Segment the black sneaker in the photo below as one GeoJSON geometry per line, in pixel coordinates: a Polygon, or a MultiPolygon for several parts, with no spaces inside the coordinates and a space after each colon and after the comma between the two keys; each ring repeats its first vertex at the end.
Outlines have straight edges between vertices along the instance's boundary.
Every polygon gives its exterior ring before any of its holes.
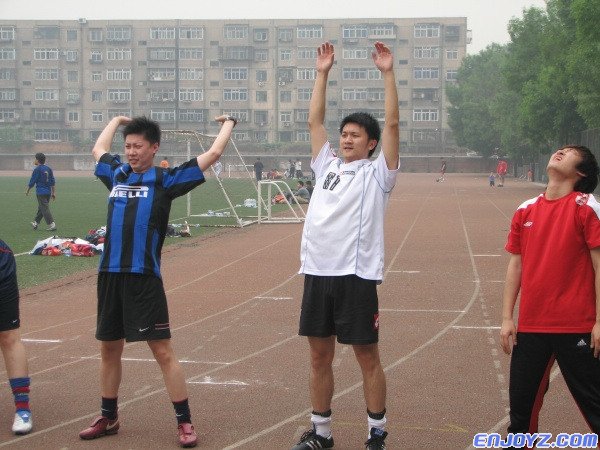
{"type": "Polygon", "coordinates": [[[323,437],[317,434],[314,429],[307,431],[301,436],[300,440],[291,450],[308,450],[325,449],[329,449],[333,448],[334,444],[333,438],[331,436],[328,438],[323,437]]]}
{"type": "Polygon", "coordinates": [[[371,428],[370,433],[370,437],[365,443],[365,448],[368,450],[385,450],[386,448],[384,441],[388,433],[378,428],[371,428]]]}

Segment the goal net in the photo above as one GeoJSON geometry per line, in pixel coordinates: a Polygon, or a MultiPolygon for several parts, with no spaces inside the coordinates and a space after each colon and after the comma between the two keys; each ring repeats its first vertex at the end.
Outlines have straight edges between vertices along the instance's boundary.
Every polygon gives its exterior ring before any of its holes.
{"type": "MultiPolygon", "coordinates": [[[[191,226],[242,227],[258,221],[258,188],[253,171],[253,166],[246,164],[234,140],[230,139],[220,160],[204,172],[206,180],[202,185],[193,190],[184,197],[174,200],[169,221],[176,226],[186,222],[191,226]]],[[[208,150],[216,137],[194,131],[178,130],[163,130],[160,149],[160,154],[167,157],[172,168],[208,150]]]]}

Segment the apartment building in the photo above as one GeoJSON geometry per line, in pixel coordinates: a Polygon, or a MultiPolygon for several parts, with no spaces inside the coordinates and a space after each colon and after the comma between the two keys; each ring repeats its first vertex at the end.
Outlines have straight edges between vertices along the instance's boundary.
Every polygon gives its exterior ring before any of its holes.
{"type": "Polygon", "coordinates": [[[392,48],[398,88],[403,150],[413,153],[440,153],[452,151],[453,145],[447,122],[446,84],[454,81],[470,39],[466,18],[440,18],[284,20],[223,20],[107,21],[103,20],[19,21],[0,21],[0,130],[26,130],[35,141],[60,142],[78,144],[95,139],[108,120],[117,115],[146,115],[160,122],[163,128],[215,132],[211,119],[223,113],[233,114],[240,119],[233,138],[249,143],[303,143],[309,140],[307,125],[308,108],[315,76],[314,62],[318,45],[327,40],[336,46],[336,63],[329,77],[326,125],[334,134],[342,117],[351,111],[364,110],[383,120],[383,82],[371,59],[372,44],[379,39],[392,48]]]}

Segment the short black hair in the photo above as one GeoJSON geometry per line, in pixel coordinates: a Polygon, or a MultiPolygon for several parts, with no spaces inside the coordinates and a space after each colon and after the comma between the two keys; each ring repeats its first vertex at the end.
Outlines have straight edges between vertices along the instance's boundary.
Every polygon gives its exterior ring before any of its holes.
{"type": "Polygon", "coordinates": [[[343,119],[340,125],[339,130],[340,134],[341,134],[345,125],[349,123],[354,123],[364,128],[367,133],[369,140],[376,140],[377,142],[374,148],[370,151],[368,156],[371,157],[381,138],[381,129],[378,121],[371,114],[364,112],[356,112],[350,114],[343,119]]]}
{"type": "Polygon", "coordinates": [[[588,147],[581,145],[567,145],[560,148],[559,150],[570,148],[576,150],[582,159],[582,160],[576,167],[577,171],[585,175],[579,180],[578,180],[574,187],[574,191],[585,193],[591,193],[596,189],[599,180],[600,168],[595,156],[588,147]]]}
{"type": "Polygon", "coordinates": [[[304,182],[302,180],[298,180],[298,184],[301,186],[304,186],[304,182]]]}
{"type": "Polygon", "coordinates": [[[45,154],[41,152],[39,152],[35,154],[35,159],[41,164],[45,164],[46,158],[45,154]]]}
{"type": "Polygon", "coordinates": [[[143,115],[138,117],[134,117],[124,128],[122,132],[124,139],[131,134],[141,134],[146,140],[152,144],[156,143],[160,144],[161,132],[158,122],[152,120],[143,115]]]}

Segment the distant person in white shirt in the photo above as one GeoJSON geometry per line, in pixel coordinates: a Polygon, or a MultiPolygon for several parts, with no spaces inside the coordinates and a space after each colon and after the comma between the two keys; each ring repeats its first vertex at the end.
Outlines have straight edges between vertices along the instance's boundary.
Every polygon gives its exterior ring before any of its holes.
{"type": "Polygon", "coordinates": [[[379,355],[378,344],[379,321],[377,287],[383,277],[384,244],[384,212],[389,195],[395,184],[399,163],[399,121],[398,98],[393,69],[393,55],[385,44],[376,41],[372,59],[382,74],[385,90],[385,124],[382,131],[377,120],[367,113],[357,112],[343,118],[340,127],[339,149],[335,155],[328,140],[324,123],[328,74],[334,62],[334,46],[326,42],[318,48],[316,64],[317,75],[310,104],[308,121],[312,155],[311,166],[316,179],[303,231],[301,247],[301,272],[305,276],[299,334],[308,337],[311,358],[310,391],[313,411],[311,417],[312,429],[304,433],[294,450],[304,450],[333,447],[331,428],[331,405],[334,383],[332,367],[336,342],[352,345],[363,375],[364,392],[368,415],[367,420],[369,435],[365,445],[368,450],[385,449],[385,414],[386,382],[379,355]],[[382,149],[376,159],[369,160],[381,139],[382,149]]]}

